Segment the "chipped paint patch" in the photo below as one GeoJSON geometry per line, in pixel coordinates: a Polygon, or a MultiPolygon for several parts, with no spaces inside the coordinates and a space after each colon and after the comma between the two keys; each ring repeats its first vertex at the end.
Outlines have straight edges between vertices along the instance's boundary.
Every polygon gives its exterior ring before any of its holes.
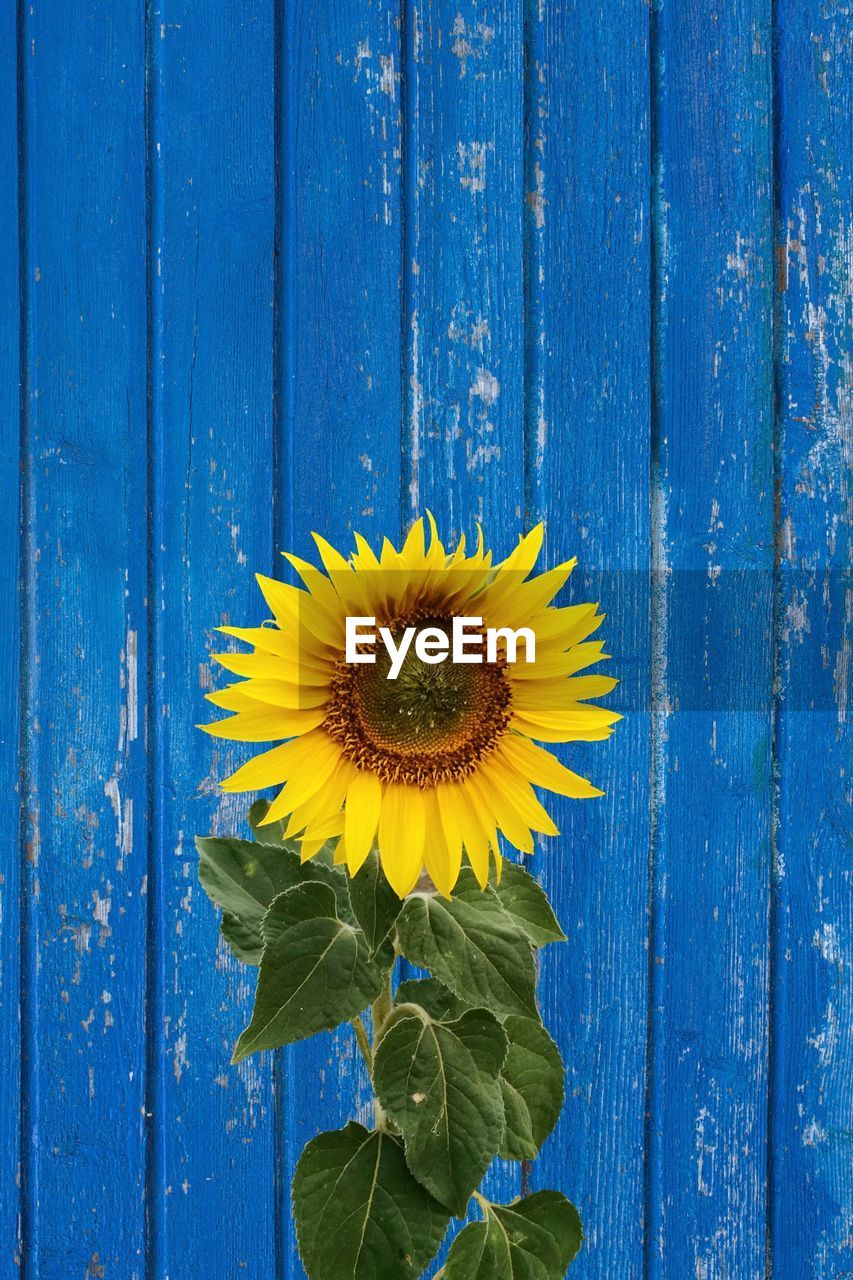
{"type": "Polygon", "coordinates": [[[486,188],[487,172],[487,155],[494,149],[492,143],[474,141],[468,142],[458,141],[457,146],[457,163],[460,185],[474,194],[484,192],[486,188]]]}

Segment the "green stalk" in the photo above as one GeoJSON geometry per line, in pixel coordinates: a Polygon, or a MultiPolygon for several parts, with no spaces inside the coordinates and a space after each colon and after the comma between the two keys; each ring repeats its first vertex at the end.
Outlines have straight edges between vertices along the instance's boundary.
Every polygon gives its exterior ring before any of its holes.
{"type": "Polygon", "coordinates": [[[358,1044],[367,1066],[368,1072],[372,1073],[372,1052],[371,1045],[367,1030],[363,1021],[360,1015],[356,1015],[352,1022],[358,1044]]]}
{"type": "MultiPolygon", "coordinates": [[[[372,1008],[373,1043],[371,1053],[371,1059],[391,1011],[393,1002],[392,979],[393,967],[389,971],[383,987],[372,1008]]],[[[374,1105],[375,1127],[381,1131],[387,1130],[389,1126],[387,1118],[378,1097],[374,1097],[374,1105]]]]}
{"type": "Polygon", "coordinates": [[[477,1202],[478,1205],[483,1212],[485,1217],[488,1218],[491,1210],[491,1205],[489,1201],[476,1190],[473,1193],[473,1197],[477,1202]]]}
{"type": "Polygon", "coordinates": [[[393,1001],[392,986],[392,969],[388,973],[384,986],[372,1007],[373,1035],[373,1042],[374,1048],[381,1037],[382,1031],[390,1013],[393,1001]]]}

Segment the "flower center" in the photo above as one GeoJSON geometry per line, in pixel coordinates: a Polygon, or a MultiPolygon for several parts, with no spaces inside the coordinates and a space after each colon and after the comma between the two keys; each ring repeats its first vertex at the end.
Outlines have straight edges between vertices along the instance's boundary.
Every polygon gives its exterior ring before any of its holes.
{"type": "MultiPolygon", "coordinates": [[[[388,679],[391,659],[384,645],[377,650],[375,664],[348,664],[340,659],[332,681],[328,715],[323,725],[353,763],[376,774],[385,781],[405,783],[423,788],[468,777],[508,727],[511,714],[511,691],[505,663],[455,664],[448,658],[436,664],[423,663],[410,645],[396,680],[388,679]]],[[[431,618],[398,620],[388,624],[397,644],[406,625],[437,627],[450,637],[452,624],[444,619],[431,618]]]]}

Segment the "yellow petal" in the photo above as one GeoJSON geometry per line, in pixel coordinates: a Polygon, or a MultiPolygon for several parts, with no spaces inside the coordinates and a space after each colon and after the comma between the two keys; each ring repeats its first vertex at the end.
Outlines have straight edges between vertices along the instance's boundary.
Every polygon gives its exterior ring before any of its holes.
{"type": "Polygon", "coordinates": [[[425,860],[432,879],[441,892],[449,896],[458,879],[462,865],[463,833],[454,816],[452,796],[448,797],[445,792],[455,792],[458,784],[441,784],[425,795],[429,796],[433,815],[437,814],[436,841],[432,842],[432,822],[425,843],[425,860]]]}
{"type": "Polygon", "coordinates": [[[343,647],[345,609],[332,583],[318,568],[287,551],[284,556],[301,577],[308,591],[307,595],[301,591],[299,624],[334,648],[343,647]]]}
{"type": "Polygon", "coordinates": [[[306,752],[310,753],[314,735],[311,733],[275,747],[254,757],[248,761],[220,784],[222,790],[229,793],[256,790],[283,783],[302,755],[306,752]]]}
{"type": "Polygon", "coordinates": [[[568,769],[549,752],[538,746],[526,738],[514,735],[506,735],[501,742],[499,752],[534,785],[541,786],[559,794],[578,799],[597,797],[605,794],[579,775],[568,769]]]}
{"type": "Polygon", "coordinates": [[[298,655],[293,647],[293,652],[286,657],[263,652],[248,653],[220,653],[211,655],[224,669],[238,676],[262,680],[291,682],[301,686],[326,687],[333,676],[333,665],[331,661],[316,662],[307,655],[298,655]]]}
{"type": "Polygon", "coordinates": [[[550,607],[540,613],[536,620],[536,637],[544,642],[552,640],[559,643],[559,647],[564,650],[585,637],[581,634],[586,626],[592,626],[594,620],[598,618],[597,626],[605,615],[597,615],[597,604],[593,602],[584,602],[560,607],[550,607]]]}
{"type": "Polygon", "coordinates": [[[321,708],[302,711],[261,707],[257,710],[241,712],[226,719],[198,727],[211,736],[246,742],[266,742],[289,738],[306,733],[320,725],[325,718],[326,712],[321,708]]]}
{"type": "Polygon", "coordinates": [[[517,574],[525,578],[532,570],[536,563],[541,552],[544,539],[544,523],[540,522],[526,535],[521,537],[517,546],[509,556],[497,567],[498,576],[507,573],[517,574]]]}
{"type": "Polygon", "coordinates": [[[264,703],[268,705],[290,709],[311,710],[324,706],[328,699],[328,690],[312,686],[304,686],[297,682],[281,680],[260,680],[250,679],[241,686],[246,697],[255,703],[264,703]]]}
{"type": "Polygon", "coordinates": [[[303,864],[309,861],[317,855],[325,846],[329,841],[326,839],[318,839],[314,840],[305,840],[300,843],[300,859],[303,864]]]}
{"type": "Polygon", "coordinates": [[[508,841],[521,852],[532,854],[534,850],[534,841],[530,831],[503,788],[495,785],[490,775],[481,770],[469,780],[469,784],[481,792],[484,804],[494,816],[496,823],[508,841]]]}
{"type": "Polygon", "coordinates": [[[255,577],[266,602],[269,606],[279,628],[286,633],[294,629],[298,624],[301,605],[306,599],[305,593],[294,587],[257,572],[255,577]]]}
{"type": "Polygon", "coordinates": [[[206,700],[220,709],[235,712],[247,710],[256,710],[258,706],[257,701],[252,699],[246,692],[246,682],[227,686],[223,689],[212,692],[205,695],[206,700]]]}
{"type": "Polygon", "coordinates": [[[449,847],[456,850],[459,840],[463,843],[469,859],[480,883],[484,864],[486,880],[488,880],[488,837],[483,831],[475,813],[470,797],[463,783],[442,784],[436,789],[443,827],[449,847]]]}
{"type": "Polygon", "coordinates": [[[352,874],[358,871],[370,852],[377,831],[382,805],[382,784],[376,775],[367,770],[357,770],[349,786],[346,798],[346,819],[344,832],[347,840],[348,864],[352,874]]]}
{"type": "Polygon", "coordinates": [[[521,712],[528,710],[567,710],[573,708],[578,701],[605,696],[613,690],[619,682],[616,678],[599,675],[592,675],[561,680],[520,681],[514,686],[513,707],[521,712]]]}
{"type": "Polygon", "coordinates": [[[347,852],[346,848],[345,837],[342,836],[336,846],[334,856],[334,862],[336,866],[341,866],[347,864],[347,852]]]}
{"type": "Polygon", "coordinates": [[[284,832],[285,838],[295,837],[304,832],[307,826],[325,815],[337,814],[341,809],[350,783],[355,772],[354,766],[348,761],[342,758],[326,784],[305,802],[294,808],[284,832]]]}
{"type": "Polygon", "coordinates": [[[318,741],[316,747],[295,766],[282,790],[273,802],[263,822],[268,823],[282,818],[316,794],[326,783],[340,762],[341,754],[339,745],[326,735],[322,734],[323,741],[318,741]]]}
{"type": "Polygon", "coordinates": [[[382,867],[389,882],[399,897],[405,897],[416,882],[421,871],[425,834],[425,811],[422,793],[418,788],[400,784],[389,784],[384,792],[379,823],[379,845],[382,867]]]}
{"type": "Polygon", "coordinates": [[[365,568],[376,570],[380,567],[378,559],[369,544],[362,535],[356,532],[354,538],[357,549],[353,556],[353,561],[360,569],[365,568]]]}
{"type": "Polygon", "coordinates": [[[520,816],[531,830],[552,836],[558,835],[559,831],[550,816],[538,800],[530,783],[520,775],[497,751],[481,765],[482,772],[487,775],[494,786],[503,788],[508,798],[520,816]]]}
{"type": "Polygon", "coordinates": [[[422,566],[426,557],[425,546],[425,535],[423,518],[415,521],[406,538],[400,553],[400,558],[406,568],[422,566]]]}
{"type": "Polygon", "coordinates": [[[576,565],[576,561],[572,560],[522,584],[511,580],[496,584],[488,589],[484,596],[482,612],[486,625],[496,625],[514,627],[526,625],[546,608],[562,588],[576,565]]]}
{"type": "Polygon", "coordinates": [[[322,845],[334,837],[342,836],[344,828],[344,814],[342,810],[317,819],[308,825],[302,838],[303,842],[318,842],[322,845]]]}
{"type": "Polygon", "coordinates": [[[250,679],[206,695],[207,700],[216,706],[226,710],[256,710],[259,704],[284,708],[290,710],[311,710],[325,705],[329,695],[326,690],[313,687],[302,687],[296,683],[284,681],[263,681],[250,679]]]}
{"type": "Polygon", "coordinates": [[[353,571],[349,563],[342,554],[335,549],[322,535],[312,531],[312,537],[318,549],[324,567],[331,577],[331,573],[339,573],[343,575],[352,575],[353,571]]]}
{"type": "Polygon", "coordinates": [[[596,740],[589,735],[598,734],[622,719],[621,715],[603,708],[578,704],[578,708],[562,712],[525,711],[514,716],[510,727],[537,741],[557,742],[579,740],[596,740]]]}
{"type": "Polygon", "coordinates": [[[485,888],[489,881],[490,858],[490,848],[498,848],[497,833],[493,817],[484,803],[478,791],[469,778],[461,784],[464,800],[473,819],[466,837],[466,850],[473,870],[481,888],[485,888]]]}
{"type": "Polygon", "coordinates": [[[453,853],[445,838],[437,795],[437,789],[433,788],[423,792],[425,806],[426,822],[426,834],[424,848],[424,862],[431,879],[437,888],[445,897],[449,897],[458,877],[461,866],[462,848],[461,835],[453,847],[453,853]]]}

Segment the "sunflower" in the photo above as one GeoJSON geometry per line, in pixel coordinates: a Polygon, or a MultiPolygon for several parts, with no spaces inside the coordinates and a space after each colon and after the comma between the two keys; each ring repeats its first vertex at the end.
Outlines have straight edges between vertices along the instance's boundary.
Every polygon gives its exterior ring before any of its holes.
{"type": "Polygon", "coordinates": [[[600,641],[589,640],[603,619],[595,604],[552,605],[576,564],[574,560],[532,577],[543,542],[542,524],[522,538],[510,556],[495,566],[480,533],[475,550],[467,555],[465,539],[448,552],[430,515],[428,541],[423,519],[416,522],[399,550],[386,539],[378,556],[358,533],[349,560],[315,533],[322,569],[292,555],[285,556],[304,584],[300,588],[257,575],[275,623],[249,628],[227,626],[218,629],[251,647],[251,652],[212,655],[240,681],[207,696],[214,705],[235,714],[201,728],[218,737],[253,743],[280,743],[249,760],[220,785],[227,793],[281,787],[263,822],[285,822],[285,837],[298,839],[305,860],[333,841],[336,861],[355,874],[376,845],[388,880],[400,898],[411,892],[425,870],[440,892],[450,895],[459,874],[464,852],[481,886],[488,883],[492,858],[501,873],[500,834],[521,853],[533,853],[535,832],[554,837],[560,833],[534,791],[536,787],[581,800],[603,794],[539,744],[605,739],[620,716],[587,700],[607,694],[617,681],[598,674],[577,674],[607,657],[600,641]],[[393,680],[388,649],[358,647],[375,660],[346,661],[347,618],[369,618],[397,639],[409,628],[429,629],[433,640],[451,636],[454,618],[476,619],[483,637],[479,661],[423,661],[410,646],[393,680]],[[522,661],[523,644],[514,656],[501,629],[528,628],[535,636],[535,661],[522,661]],[[491,652],[484,645],[489,628],[498,632],[491,652]]]}

